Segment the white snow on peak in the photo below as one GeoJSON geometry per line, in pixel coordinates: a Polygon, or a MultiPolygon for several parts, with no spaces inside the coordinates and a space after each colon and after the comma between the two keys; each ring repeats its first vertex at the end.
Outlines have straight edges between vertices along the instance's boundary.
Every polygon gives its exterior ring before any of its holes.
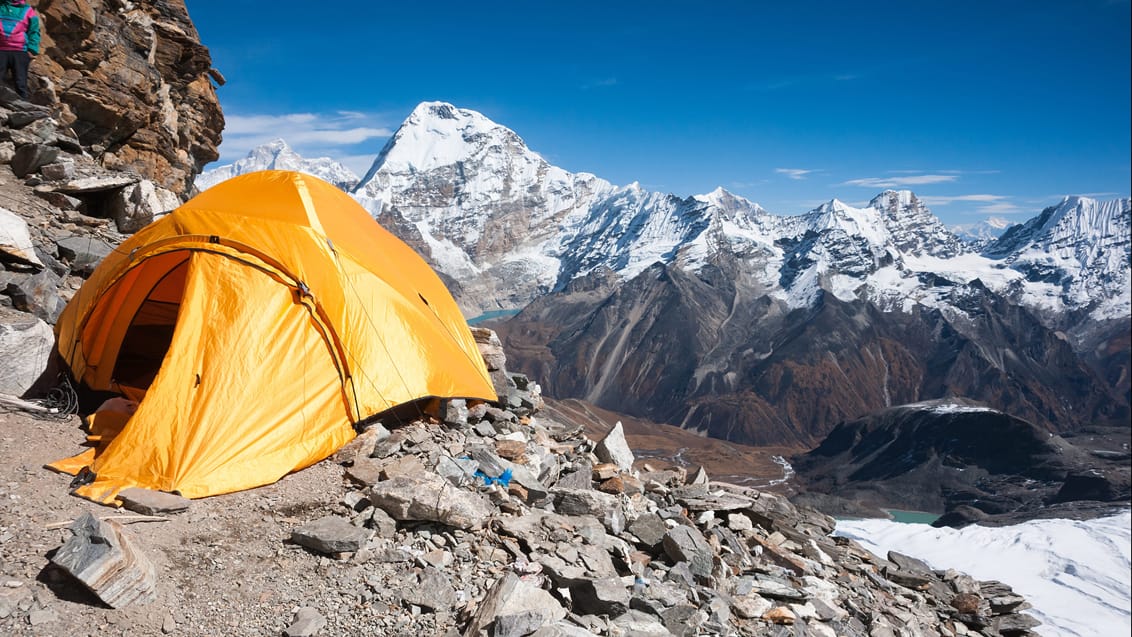
{"type": "Polygon", "coordinates": [[[1043,623],[1035,632],[1052,637],[1090,637],[1104,635],[1125,635],[1132,620],[1132,577],[1130,571],[1132,552],[1132,514],[1126,511],[1118,515],[1086,521],[1055,519],[1033,521],[1006,527],[969,526],[962,529],[936,528],[921,524],[905,524],[882,520],[839,520],[834,534],[854,539],[867,549],[881,556],[894,551],[922,559],[934,569],[956,569],[981,580],[999,580],[1010,586],[1034,607],[1025,611],[1043,623]]]}
{"type": "Polygon", "coordinates": [[[879,209],[881,201],[889,201],[897,203],[900,207],[907,207],[918,201],[912,191],[908,190],[885,190],[876,197],[870,202],[870,206],[879,209]]]}
{"type": "Polygon", "coordinates": [[[692,199],[715,206],[731,216],[740,211],[756,217],[770,214],[757,203],[732,193],[720,186],[708,194],[693,195],[692,199]]]}
{"type": "Polygon", "coordinates": [[[1017,223],[1001,217],[990,217],[986,219],[971,223],[960,224],[949,228],[956,236],[972,244],[977,248],[990,243],[999,238],[1006,231],[1017,223]]]}
{"type": "Polygon", "coordinates": [[[358,182],[358,176],[351,170],[335,160],[325,157],[313,159],[305,159],[293,150],[283,139],[277,138],[252,149],[246,157],[235,162],[202,172],[194,182],[198,189],[202,191],[221,182],[236,176],[261,170],[289,170],[313,175],[345,189],[352,187],[358,182]]]}
{"type": "Polygon", "coordinates": [[[841,230],[849,235],[863,237],[873,246],[881,246],[885,244],[889,235],[876,208],[854,208],[837,199],[833,199],[808,214],[810,229],[817,231],[826,230],[841,230]]]}
{"type": "MultiPolygon", "coordinates": [[[[885,190],[861,208],[835,198],[804,215],[778,216],[720,186],[709,193],[684,198],[647,190],[637,181],[620,188],[590,173],[570,173],[547,162],[514,132],[479,113],[436,100],[418,105],[387,143],[364,178],[351,193],[374,217],[392,213],[416,229],[438,269],[462,282],[469,295],[483,293],[492,309],[517,307],[601,267],[627,280],[659,261],[697,272],[725,254],[738,259],[767,293],[793,307],[810,306],[824,290],[845,301],[868,300],[885,310],[909,312],[919,305],[961,314],[953,299],[954,286],[976,281],[1032,310],[1051,326],[1070,309],[1099,319],[1129,316],[1129,199],[1101,202],[1085,197],[1068,197],[1025,224],[1011,226],[999,239],[967,244],[943,224],[911,190],[885,190]]],[[[308,173],[315,169],[278,140],[253,151],[248,159],[201,176],[197,183],[215,182],[244,170],[303,165],[308,173]]]]}
{"type": "Polygon", "coordinates": [[[471,158],[478,146],[470,142],[479,136],[513,137],[518,144],[523,144],[514,133],[499,126],[478,112],[459,108],[444,102],[425,102],[418,105],[395,133],[378,160],[382,166],[391,171],[424,172],[438,167],[452,165],[471,158]]]}
{"type": "Polygon", "coordinates": [[[1132,201],[1127,198],[1104,201],[1071,195],[1024,224],[1013,226],[982,253],[1008,266],[1022,276],[1027,282],[1013,294],[1023,304],[1052,311],[1068,309],[1086,309],[1095,320],[1128,317],[1132,301],[1132,268],[1129,249],[1132,201]]]}

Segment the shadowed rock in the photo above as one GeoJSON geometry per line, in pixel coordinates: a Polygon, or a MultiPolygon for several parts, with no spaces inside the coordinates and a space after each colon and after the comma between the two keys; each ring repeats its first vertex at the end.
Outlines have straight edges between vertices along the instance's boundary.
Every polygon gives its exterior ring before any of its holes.
{"type": "Polygon", "coordinates": [[[154,566],[145,555],[138,551],[133,542],[122,528],[114,522],[98,520],[88,510],[70,526],[73,536],[51,557],[51,561],[81,582],[111,608],[119,608],[135,603],[145,603],[155,600],[156,572],[154,566]]]}

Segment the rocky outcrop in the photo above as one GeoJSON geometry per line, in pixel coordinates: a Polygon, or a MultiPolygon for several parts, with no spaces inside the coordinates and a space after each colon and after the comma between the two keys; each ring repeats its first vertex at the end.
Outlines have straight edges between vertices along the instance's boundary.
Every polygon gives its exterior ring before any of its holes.
{"type": "MultiPolygon", "coordinates": [[[[133,2],[110,0],[44,0],[36,4],[44,23],[43,53],[32,61],[29,100],[23,100],[10,88],[0,84],[0,235],[0,305],[18,312],[0,314],[0,330],[9,335],[33,318],[50,325],[97,262],[131,233],[175,207],[193,193],[193,180],[204,164],[216,159],[223,119],[212,82],[219,79],[181,1],[133,2]]],[[[45,369],[50,357],[35,356],[27,358],[45,369]]]]}
{"type": "Polygon", "coordinates": [[[985,525],[1007,524],[1038,517],[1088,518],[1108,513],[1115,507],[1126,506],[1131,497],[1126,428],[1107,432],[1094,429],[1087,434],[1067,439],[1052,434],[1028,422],[967,401],[941,400],[890,408],[868,416],[838,424],[818,447],[791,460],[796,473],[794,498],[836,515],[884,516],[882,509],[912,510],[943,514],[938,525],[962,526],[974,522],[985,525]]]}
{"type": "Polygon", "coordinates": [[[155,0],[143,3],[123,0],[44,0],[36,4],[44,22],[43,54],[33,61],[29,83],[30,101],[58,112],[53,124],[64,130],[103,168],[137,174],[166,190],[185,196],[191,191],[193,181],[204,165],[218,158],[217,148],[224,122],[213,82],[222,83],[222,77],[211,68],[211,58],[191,21],[183,0],[155,0]]]}

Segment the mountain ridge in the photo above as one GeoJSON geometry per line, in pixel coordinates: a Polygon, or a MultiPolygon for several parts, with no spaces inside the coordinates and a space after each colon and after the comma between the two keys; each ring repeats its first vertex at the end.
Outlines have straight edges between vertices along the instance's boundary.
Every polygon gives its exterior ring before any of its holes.
{"type": "Polygon", "coordinates": [[[1129,236],[1130,201],[1068,197],[987,245],[966,243],[945,226],[913,191],[886,189],[861,208],[834,199],[805,214],[781,217],[723,189],[685,197],[646,190],[636,183],[618,187],[590,173],[573,174],[551,165],[527,147],[519,135],[477,113],[439,101],[420,104],[391,138],[352,194],[377,218],[423,252],[450,285],[466,316],[523,308],[515,318],[495,324],[521,370],[545,383],[548,396],[583,399],[598,405],[737,442],[814,444],[839,421],[897,404],[956,395],[980,400],[1056,432],[1082,426],[1090,419],[1119,420],[1128,411],[1129,236]]]}
{"type": "MultiPolygon", "coordinates": [[[[844,297],[870,284],[861,279],[893,264],[897,271],[883,271],[880,276],[903,279],[905,287],[914,287],[919,274],[939,272],[966,282],[975,278],[1048,317],[1092,306],[1106,317],[1129,305],[1121,293],[1121,260],[1093,266],[1108,268],[1106,276],[1092,276],[1087,295],[1069,285],[1060,293],[1044,283],[1021,238],[1038,236],[1034,219],[1014,226],[982,251],[953,234],[911,191],[887,190],[876,195],[865,208],[854,208],[835,199],[803,215],[777,217],[757,204],[719,188],[712,193],[684,197],[647,191],[635,184],[619,187],[588,173],[573,174],[553,166],[529,149],[517,134],[478,113],[443,102],[425,102],[413,109],[351,193],[376,217],[396,220],[415,228],[432,264],[468,291],[459,301],[469,316],[492,310],[513,310],[603,265],[620,274],[623,280],[633,277],[654,261],[677,261],[694,271],[724,244],[736,253],[762,255],[762,268],[772,268],[794,256],[790,280],[798,280],[797,266],[810,262],[848,265],[852,280],[830,279],[844,297]],[[881,224],[869,220],[837,237],[836,221],[871,216],[870,210],[880,211],[881,224]],[[818,250],[818,254],[787,254],[776,242],[818,250]],[[821,241],[805,242],[806,231],[828,235],[821,241]],[[1110,302],[1096,304],[1098,294],[1110,302]],[[888,236],[875,235],[880,225],[888,236]]],[[[1108,212],[1115,244],[1127,243],[1128,198],[1101,202],[1082,197],[1067,197],[1057,209],[1070,201],[1108,212]]],[[[1061,258],[1062,281],[1083,278],[1082,269],[1061,258]]],[[[1080,243],[1105,236],[1106,228],[1082,233],[1080,243]]],[[[812,291],[799,290],[800,303],[812,302],[812,291]]],[[[215,169],[202,175],[205,184],[215,169]]],[[[773,275],[765,282],[773,289],[773,275]]]]}

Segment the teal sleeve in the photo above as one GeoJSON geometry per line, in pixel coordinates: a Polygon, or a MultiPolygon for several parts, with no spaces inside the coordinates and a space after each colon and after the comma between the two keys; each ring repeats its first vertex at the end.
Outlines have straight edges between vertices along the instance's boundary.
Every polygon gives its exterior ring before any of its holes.
{"type": "Polygon", "coordinates": [[[38,55],[40,51],[40,41],[41,35],[39,15],[34,15],[29,20],[26,38],[26,45],[28,52],[38,55]]]}

